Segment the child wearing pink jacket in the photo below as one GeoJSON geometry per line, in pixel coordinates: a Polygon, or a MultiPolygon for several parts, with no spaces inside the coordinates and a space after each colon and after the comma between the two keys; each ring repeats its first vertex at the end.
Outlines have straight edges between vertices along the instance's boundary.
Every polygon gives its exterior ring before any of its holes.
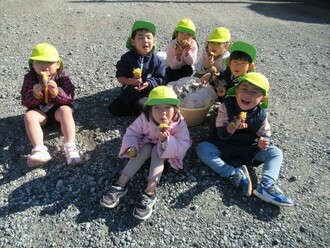
{"type": "Polygon", "coordinates": [[[119,158],[130,158],[116,183],[110,185],[100,201],[101,205],[108,208],[113,208],[117,206],[121,198],[127,194],[127,184],[141,167],[146,160],[151,158],[147,187],[142,193],[139,201],[133,212],[133,216],[142,220],[148,219],[151,215],[157,198],[155,190],[164,169],[164,161],[168,160],[172,168],[177,169],[183,169],[183,159],[187,151],[191,145],[191,141],[188,128],[186,123],[181,115],[178,107],[180,102],[175,93],[170,87],[164,86],[158,86],[150,92],[142,114],[128,127],[124,136],[119,154],[119,158]]]}
{"type": "Polygon", "coordinates": [[[194,23],[190,19],[186,18],[179,21],[173,33],[172,37],[172,41],[168,44],[166,54],[167,56],[165,64],[166,68],[166,78],[167,82],[176,81],[184,77],[190,77],[193,73],[194,69],[193,66],[197,59],[198,46],[196,40],[196,29],[194,23]]]}

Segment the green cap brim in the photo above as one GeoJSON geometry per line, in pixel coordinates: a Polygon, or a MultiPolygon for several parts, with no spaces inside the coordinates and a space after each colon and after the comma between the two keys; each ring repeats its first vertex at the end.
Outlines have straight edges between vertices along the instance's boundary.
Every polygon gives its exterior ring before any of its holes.
{"type": "MultiPolygon", "coordinates": [[[[232,87],[227,90],[227,96],[230,97],[234,97],[236,93],[236,91],[240,83],[244,81],[247,81],[252,84],[257,86],[258,88],[259,86],[255,84],[254,83],[247,80],[241,80],[237,86],[232,87]]],[[[263,109],[269,108],[268,107],[269,102],[268,99],[268,94],[265,93],[266,99],[262,104],[259,104],[259,106],[263,109]]]]}
{"type": "Polygon", "coordinates": [[[193,35],[194,39],[196,39],[196,32],[190,29],[184,27],[178,26],[180,27],[175,27],[177,28],[173,31],[172,35],[172,39],[175,39],[176,38],[175,33],[176,32],[182,32],[187,33],[193,35]]]}
{"type": "MultiPolygon", "coordinates": [[[[233,87],[228,89],[227,92],[227,96],[230,97],[235,97],[236,91],[236,90],[238,87],[239,86],[235,86],[233,87]]],[[[266,100],[261,104],[259,104],[260,108],[264,109],[268,108],[269,101],[268,100],[268,96],[266,96],[266,100]]]]}
{"type": "Polygon", "coordinates": [[[156,27],[154,23],[146,21],[140,20],[138,21],[137,21],[133,24],[131,33],[132,33],[137,30],[140,29],[144,29],[148,30],[153,33],[154,37],[156,34],[156,27]]]}
{"type": "MultiPolygon", "coordinates": [[[[149,30],[155,37],[156,33],[156,27],[154,23],[146,21],[140,20],[141,21],[137,21],[133,24],[131,33],[139,29],[142,29],[149,30]]],[[[126,43],[126,48],[130,50],[131,50],[135,47],[131,44],[131,35],[130,35],[127,40],[126,43]]],[[[152,50],[153,52],[156,48],[156,42],[155,42],[153,47],[152,50]]]]}
{"type": "MultiPolygon", "coordinates": [[[[32,60],[42,61],[49,62],[58,62],[58,60],[54,61],[44,60],[32,59],[30,58],[28,62],[28,63],[30,70],[33,68],[32,65],[32,60]]],[[[62,60],[63,59],[60,59],[61,65],[60,64],[60,69],[63,70],[64,66],[64,64],[62,60]]]]}
{"type": "Polygon", "coordinates": [[[179,106],[180,102],[180,100],[179,99],[171,98],[153,98],[151,99],[145,103],[145,106],[153,106],[163,104],[167,104],[177,106],[179,106]]]}

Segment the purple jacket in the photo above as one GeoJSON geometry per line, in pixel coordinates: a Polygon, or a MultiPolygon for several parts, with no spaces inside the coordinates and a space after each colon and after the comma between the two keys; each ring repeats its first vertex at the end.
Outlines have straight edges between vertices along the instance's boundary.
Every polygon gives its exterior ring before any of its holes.
{"type": "Polygon", "coordinates": [[[167,159],[170,163],[173,168],[178,170],[183,168],[183,159],[192,142],[191,141],[188,129],[186,123],[182,117],[177,119],[179,121],[173,121],[169,123],[170,128],[169,129],[170,135],[164,143],[161,143],[159,139],[160,131],[157,124],[152,120],[151,116],[149,120],[143,112],[127,129],[125,134],[123,138],[122,145],[118,156],[121,158],[129,158],[126,150],[130,147],[136,147],[138,150],[146,144],[151,143],[157,145],[157,150],[160,158],[167,159]]]}

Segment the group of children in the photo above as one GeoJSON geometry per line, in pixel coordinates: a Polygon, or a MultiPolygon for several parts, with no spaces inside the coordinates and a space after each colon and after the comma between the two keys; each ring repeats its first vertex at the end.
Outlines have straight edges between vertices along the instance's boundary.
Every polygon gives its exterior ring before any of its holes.
{"type": "MultiPolygon", "coordinates": [[[[293,201],[283,195],[282,191],[276,186],[282,162],[283,155],[280,149],[272,145],[267,111],[269,82],[263,74],[254,72],[255,47],[247,43],[239,41],[232,44],[231,35],[228,29],[221,27],[214,29],[209,36],[199,58],[197,59],[198,46],[196,40],[196,29],[193,22],[187,18],[179,21],[172,34],[172,40],[167,47],[167,57],[165,63],[154,53],[156,29],[155,24],[147,21],[136,21],[126,42],[127,51],[116,64],[116,77],[122,85],[120,95],[108,105],[110,113],[115,116],[138,115],[137,119],[128,127],[122,141],[119,157],[130,159],[115,182],[108,187],[100,201],[101,206],[112,208],[117,206],[121,198],[125,196],[128,190],[128,184],[146,160],[150,159],[150,165],[146,188],[141,193],[133,214],[137,218],[143,220],[150,218],[157,199],[156,189],[164,169],[164,164],[167,160],[172,168],[183,169],[183,159],[192,143],[187,125],[179,110],[180,102],[174,91],[165,83],[194,75],[199,76],[201,83],[210,83],[218,94],[220,103],[216,120],[216,133],[214,137],[197,145],[196,151],[199,158],[222,177],[226,177],[235,186],[241,188],[246,196],[253,194],[266,201],[281,206],[294,206],[293,201]],[[256,166],[263,163],[263,172],[260,184],[253,190],[247,166],[256,166]],[[232,160],[239,158],[243,165],[237,168],[231,165],[232,160]]],[[[64,137],[64,148],[67,164],[76,164],[82,162],[75,143],[75,126],[73,115],[74,86],[68,75],[63,69],[63,63],[56,49],[48,43],[35,45],[29,60],[30,71],[25,75],[21,92],[23,105],[28,108],[24,117],[26,130],[33,147],[32,151],[27,160],[28,167],[41,165],[52,159],[44,143],[42,126],[58,122],[64,137]]]]}

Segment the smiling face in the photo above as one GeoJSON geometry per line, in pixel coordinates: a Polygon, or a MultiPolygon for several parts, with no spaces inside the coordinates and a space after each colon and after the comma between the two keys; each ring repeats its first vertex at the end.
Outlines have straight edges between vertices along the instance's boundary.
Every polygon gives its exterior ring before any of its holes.
{"type": "Polygon", "coordinates": [[[152,51],[154,44],[155,39],[153,34],[152,32],[148,30],[143,29],[141,30],[137,30],[135,35],[134,38],[131,38],[131,42],[132,46],[134,46],[136,50],[139,54],[146,55],[150,53],[152,51]]]}
{"type": "Polygon", "coordinates": [[[207,46],[209,53],[213,53],[215,57],[216,56],[217,58],[217,56],[221,56],[223,53],[227,51],[229,47],[228,43],[209,42],[208,41],[207,46]]]}
{"type": "Polygon", "coordinates": [[[264,96],[264,92],[258,87],[252,84],[247,81],[242,81],[239,85],[236,91],[236,101],[241,110],[248,110],[252,109],[266,100],[266,97],[264,96]]]}
{"type": "Polygon", "coordinates": [[[38,75],[40,75],[40,72],[44,71],[47,72],[50,77],[56,73],[56,72],[60,67],[61,62],[48,62],[42,61],[32,60],[32,66],[38,75]]]}
{"type": "Polygon", "coordinates": [[[165,123],[163,124],[168,124],[173,118],[175,115],[174,105],[165,104],[161,104],[159,105],[152,106],[151,114],[155,122],[157,122],[158,124],[165,123]]]}

